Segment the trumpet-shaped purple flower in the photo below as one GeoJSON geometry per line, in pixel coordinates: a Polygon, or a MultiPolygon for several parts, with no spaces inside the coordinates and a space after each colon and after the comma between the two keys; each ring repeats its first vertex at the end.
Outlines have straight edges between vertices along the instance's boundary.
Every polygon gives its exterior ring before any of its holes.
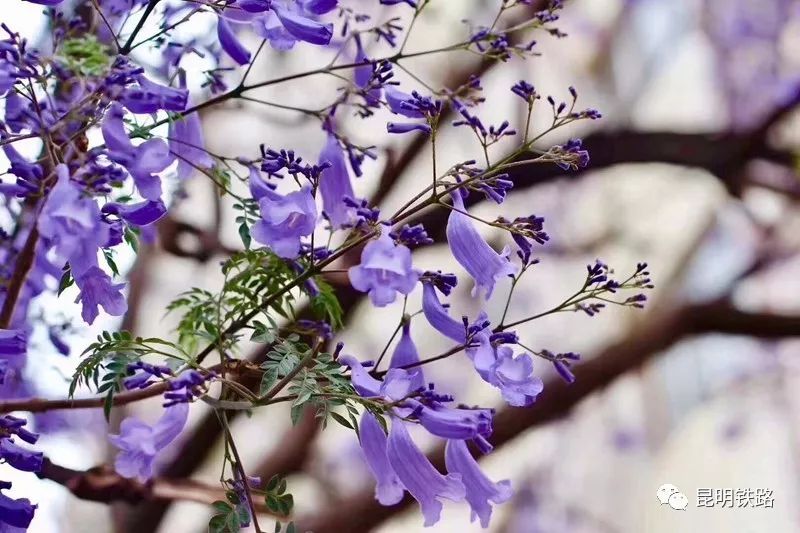
{"type": "Polygon", "coordinates": [[[445,462],[448,472],[459,474],[466,490],[466,499],[472,510],[471,521],[478,517],[483,528],[488,527],[492,511],[491,503],[500,504],[510,499],[512,495],[512,491],[510,481],[505,480],[494,483],[481,471],[477,463],[470,453],[465,440],[451,440],[446,443],[445,454],[445,462]]]}
{"type": "Polygon", "coordinates": [[[323,209],[334,228],[340,228],[352,222],[355,210],[345,202],[345,198],[354,198],[354,194],[349,173],[343,153],[335,136],[329,133],[327,142],[319,157],[320,166],[326,162],[331,165],[323,171],[320,177],[319,187],[323,202],[323,209]]]}
{"type": "Polygon", "coordinates": [[[92,324],[98,314],[98,306],[102,306],[106,312],[113,316],[122,316],[127,310],[127,303],[120,291],[126,284],[112,284],[111,277],[97,266],[92,266],[81,274],[75,276],[75,281],[81,292],[76,300],[82,302],[82,310],[81,315],[86,324],[92,324]]]}
{"type": "Polygon", "coordinates": [[[431,526],[439,520],[442,507],[441,498],[457,501],[463,500],[466,495],[466,490],[459,474],[453,474],[441,475],[414,443],[403,422],[396,419],[392,424],[388,439],[387,452],[388,459],[399,480],[412,496],[419,502],[424,518],[425,527],[431,526]]]}
{"type": "MultiPolygon", "coordinates": [[[[326,45],[330,42],[333,32],[333,28],[332,24],[324,24],[316,21],[309,17],[305,10],[305,5],[300,3],[289,3],[284,0],[273,0],[272,6],[272,10],[275,14],[284,28],[290,35],[296,39],[318,45],[326,45]]],[[[327,7],[325,2],[312,2],[311,5],[317,8],[327,7]]],[[[319,12],[312,14],[322,14],[319,12]]],[[[335,3],[331,8],[335,7],[335,3]]]]}
{"type": "Polygon", "coordinates": [[[162,218],[166,213],[166,207],[161,200],[154,201],[148,200],[132,204],[122,204],[111,202],[103,206],[102,212],[116,215],[131,224],[138,226],[145,226],[153,223],[162,218]]]}
{"type": "Polygon", "coordinates": [[[141,75],[137,77],[138,86],[124,88],[120,96],[120,102],[131,112],[137,114],[154,113],[160,110],[171,111],[182,111],[187,108],[189,92],[185,89],[168,87],[149,80],[145,76],[141,75]]]}
{"type": "Polygon", "coordinates": [[[148,425],[135,417],[129,417],[122,421],[119,435],[108,435],[113,445],[120,449],[115,462],[115,469],[122,476],[128,478],[137,478],[143,482],[150,478],[153,472],[153,463],[158,453],[162,450],[179,435],[186,423],[189,409],[187,403],[178,403],[166,409],[161,418],[153,425],[148,425]]]}
{"type": "Polygon", "coordinates": [[[452,194],[454,209],[450,214],[446,231],[448,241],[451,251],[456,259],[474,279],[475,285],[472,291],[473,297],[484,289],[486,300],[491,296],[496,282],[500,277],[516,275],[517,269],[509,260],[508,256],[510,252],[507,246],[500,255],[481,237],[466,214],[464,203],[459,193],[452,194]]]}
{"type": "MultiPolygon", "coordinates": [[[[33,505],[27,498],[14,499],[4,494],[0,493],[0,530],[12,533],[19,531],[25,531],[28,527],[33,518],[37,505],[33,505]]],[[[0,482],[0,488],[9,488],[11,484],[7,482],[0,482]]]]}
{"type": "Polygon", "coordinates": [[[389,122],[387,125],[387,132],[393,134],[402,134],[414,131],[420,131],[426,134],[430,134],[432,131],[431,127],[425,123],[399,123],[389,122]]]}
{"type": "Polygon", "coordinates": [[[387,437],[373,414],[365,410],[360,422],[359,431],[360,442],[366,462],[376,480],[375,496],[377,501],[383,505],[393,505],[400,502],[403,496],[404,488],[391,465],[387,455],[387,437]]]}
{"type": "Polygon", "coordinates": [[[9,438],[2,438],[0,441],[0,459],[19,471],[32,472],[40,472],[43,462],[43,453],[28,450],[17,445],[9,438]]]}
{"type": "Polygon", "coordinates": [[[124,111],[120,105],[115,103],[111,107],[106,116],[102,125],[102,133],[108,149],[108,157],[113,161],[125,167],[131,175],[141,195],[148,200],[159,200],[162,192],[160,178],[154,174],[164,170],[174,161],[174,157],[170,152],[168,145],[161,139],[150,139],[134,148],[125,131],[123,120],[124,111]]]}
{"type": "Polygon", "coordinates": [[[381,236],[377,239],[370,241],[363,250],[360,264],[349,269],[348,274],[352,285],[356,290],[369,293],[370,301],[377,307],[383,307],[395,301],[397,293],[406,295],[412,291],[419,279],[419,272],[413,269],[410,250],[406,247],[401,245],[396,245],[386,230],[382,230],[381,236]]]}
{"type": "MultiPolygon", "coordinates": [[[[390,368],[403,368],[411,365],[418,364],[420,360],[416,346],[410,334],[410,320],[403,324],[401,337],[393,353],[390,363],[390,368]]],[[[411,386],[413,390],[420,389],[425,386],[425,381],[422,369],[420,366],[410,368],[406,369],[411,379],[411,386]]]]}
{"type": "Polygon", "coordinates": [[[170,152],[177,158],[177,175],[179,179],[187,179],[192,175],[196,167],[209,168],[213,166],[214,162],[210,155],[204,150],[205,144],[201,123],[197,113],[192,113],[170,122],[169,139],[170,152]]]}
{"type": "Polygon", "coordinates": [[[78,187],[71,182],[67,165],[61,164],[56,167],[58,181],[49,194],[38,221],[38,231],[55,250],[56,255],[63,261],[68,261],[76,277],[97,263],[96,255],[98,247],[104,245],[108,239],[109,233],[108,226],[102,222],[99,208],[93,199],[84,195],[78,187]]]}
{"type": "Polygon", "coordinates": [[[262,219],[255,224],[251,230],[252,237],[258,242],[270,246],[278,256],[290,259],[296,258],[299,254],[302,237],[309,235],[314,231],[317,215],[316,205],[309,186],[283,196],[266,189],[259,203],[262,219]]]}
{"type": "Polygon", "coordinates": [[[463,322],[453,319],[448,313],[446,308],[440,301],[437,295],[434,285],[428,282],[423,282],[423,301],[422,306],[424,314],[429,323],[438,331],[447,337],[457,342],[462,343],[466,341],[466,330],[463,322]]]}
{"type": "Polygon", "coordinates": [[[220,44],[225,53],[240,65],[245,65],[249,63],[251,58],[251,54],[240,42],[235,33],[226,19],[222,17],[217,17],[217,33],[220,44]]]}
{"type": "Polygon", "coordinates": [[[411,118],[424,118],[424,113],[413,105],[413,96],[397,89],[392,85],[387,84],[384,88],[384,94],[389,107],[392,112],[398,114],[411,118]]]}
{"type": "Polygon", "coordinates": [[[403,404],[413,409],[413,415],[431,434],[448,439],[470,439],[480,437],[488,437],[492,431],[492,411],[488,409],[472,409],[450,408],[438,403],[427,406],[414,399],[409,399],[403,404]]]}
{"type": "Polygon", "coordinates": [[[496,347],[492,345],[488,333],[480,332],[474,336],[473,340],[477,345],[466,350],[480,376],[487,382],[500,389],[503,398],[512,406],[526,406],[532,404],[543,389],[543,384],[540,378],[533,375],[533,363],[530,355],[524,352],[515,357],[512,348],[502,345],[496,347]]]}
{"type": "Polygon", "coordinates": [[[17,329],[0,329],[0,357],[4,358],[24,355],[26,353],[27,345],[26,336],[23,330],[17,329]]]}

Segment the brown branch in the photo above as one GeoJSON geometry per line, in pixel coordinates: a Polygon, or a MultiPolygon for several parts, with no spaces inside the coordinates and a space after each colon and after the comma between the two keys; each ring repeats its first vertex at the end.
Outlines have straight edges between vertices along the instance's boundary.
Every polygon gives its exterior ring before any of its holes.
{"type": "Polygon", "coordinates": [[[37,246],[39,234],[35,217],[32,221],[33,225],[27,237],[22,250],[15,260],[14,270],[9,282],[2,308],[0,311],[0,329],[7,329],[11,323],[19,296],[34,262],[36,246],[37,246]]]}
{"type": "MultiPolygon", "coordinates": [[[[173,479],[162,477],[157,477],[143,483],[135,479],[128,479],[115,472],[113,468],[107,465],[101,465],[84,471],[72,469],[53,463],[45,457],[41,471],[36,474],[39,478],[53,481],[67,488],[75,497],[85,500],[105,503],[122,502],[135,504],[146,501],[191,501],[209,505],[218,500],[226,501],[225,490],[220,486],[215,486],[189,479],[173,479]]],[[[254,502],[259,512],[272,514],[263,502],[254,502]]]]}

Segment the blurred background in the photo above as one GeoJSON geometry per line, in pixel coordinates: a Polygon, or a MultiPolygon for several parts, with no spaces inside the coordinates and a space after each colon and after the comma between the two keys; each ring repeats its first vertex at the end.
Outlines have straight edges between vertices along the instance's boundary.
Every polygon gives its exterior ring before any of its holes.
{"type": "MultiPolygon", "coordinates": [[[[526,111],[508,89],[520,78],[532,82],[540,93],[566,100],[570,84],[579,91],[579,107],[599,108],[604,119],[565,128],[541,140],[540,149],[580,136],[593,159],[588,168],[570,173],[540,165],[515,172],[516,187],[503,206],[476,204],[474,212],[489,218],[543,215],[552,241],[537,251],[541,261],[523,280],[510,309],[512,319],[548,309],[581,287],[587,264],[599,257],[625,275],[640,261],[647,261],[656,283],[645,310],[608,308],[593,319],[582,314],[557,314],[525,325],[519,332],[526,346],[583,353],[573,386],[564,384],[544,362],[536,361],[546,387],[532,409],[511,409],[500,404],[495,390],[480,381],[462,355],[427,366],[428,378],[470,404],[496,404],[495,451],[481,462],[491,478],[512,480],[515,499],[495,509],[490,531],[512,533],[664,532],[787,533],[800,531],[800,253],[800,0],[568,0],[558,25],[569,37],[536,36],[541,57],[489,64],[466,52],[411,59],[396,74],[406,88],[455,87],[479,73],[489,102],[479,109],[485,124],[509,120],[520,130],[526,111]],[[697,508],[697,490],[702,489],[772,490],[773,508],[697,508]],[[685,512],[660,504],[655,492],[664,482],[677,486],[690,500],[685,512]]],[[[311,413],[292,428],[288,414],[275,407],[232,425],[247,469],[257,475],[285,474],[295,495],[297,525],[319,533],[423,531],[416,505],[381,508],[372,497],[372,484],[353,433],[331,424],[323,433],[311,413]]],[[[68,333],[74,354],[67,359],[43,347],[30,377],[39,395],[61,397],[82,349],[101,329],[122,327],[144,336],[170,336],[176,317],[162,315],[166,304],[189,287],[219,288],[219,262],[240,245],[230,207],[200,174],[174,195],[175,207],[160,224],[158,241],[128,260],[130,309],[122,324],[110,320],[68,333]]],[[[74,498],[63,484],[15,475],[13,493],[32,495],[40,505],[31,532],[204,532],[211,510],[207,505],[158,499],[107,505],[74,498]]],[[[315,119],[242,100],[202,112],[207,148],[215,154],[257,157],[259,144],[292,148],[314,161],[325,140],[315,119]]],[[[386,115],[357,121],[344,112],[337,118],[353,138],[377,145],[380,156],[356,182],[357,192],[391,211],[430,179],[431,154],[426,139],[385,134],[386,115]]],[[[81,470],[111,461],[102,413],[75,411],[37,418],[46,455],[66,467],[81,470]]],[[[200,403],[193,406],[189,427],[163,457],[159,479],[185,478],[216,483],[223,445],[215,416],[200,403]]],[[[414,30],[409,51],[431,49],[462,40],[468,30],[461,20],[490,24],[500,0],[434,0],[414,30]]],[[[360,359],[373,359],[394,331],[400,307],[376,309],[334,277],[347,315],[341,338],[360,359]]],[[[289,53],[263,52],[250,75],[253,82],[321,66],[333,56],[301,44],[289,53]]],[[[337,80],[317,77],[270,88],[252,97],[313,108],[335,99],[337,80]]],[[[441,135],[437,156],[440,169],[476,156],[479,148],[468,132],[448,129],[441,135]]],[[[0,19],[36,40],[44,28],[39,5],[4,5],[0,19]]],[[[479,531],[464,505],[452,504],[432,531],[457,532],[479,531]]],[[[438,244],[415,251],[416,268],[454,270],[445,246],[438,244]]],[[[449,344],[421,320],[411,329],[422,356],[440,353],[449,344]]],[[[150,421],[160,414],[159,400],[114,411],[112,426],[131,413],[150,421]]],[[[478,308],[464,282],[449,300],[458,313],[474,315],[478,308]]],[[[43,313],[74,315],[69,294],[42,304],[43,313]]],[[[426,215],[430,231],[442,241],[442,213],[426,215]]],[[[159,52],[143,50],[140,57],[158,67],[159,52]]],[[[539,129],[549,121],[543,105],[533,122],[539,129]]],[[[255,34],[241,35],[252,50],[259,46],[255,34]]],[[[419,292],[409,299],[410,310],[420,308],[419,292]]],[[[376,58],[386,51],[369,45],[367,53],[376,58]]],[[[486,309],[496,316],[504,297],[486,309]]],[[[407,20],[411,11],[398,6],[395,13],[407,20]]],[[[378,2],[340,0],[359,7],[378,2]]],[[[196,102],[208,97],[196,83],[196,102]]],[[[191,31],[203,36],[202,18],[191,31]]],[[[264,357],[254,345],[248,358],[264,357]]],[[[500,246],[502,236],[485,233],[500,246]]]]}

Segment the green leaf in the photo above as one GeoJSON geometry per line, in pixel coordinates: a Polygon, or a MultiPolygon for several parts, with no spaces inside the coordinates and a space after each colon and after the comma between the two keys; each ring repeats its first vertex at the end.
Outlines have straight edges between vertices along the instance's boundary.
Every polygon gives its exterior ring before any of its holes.
{"type": "Polygon", "coordinates": [[[232,510],[232,506],[228,503],[224,501],[219,500],[212,503],[212,507],[221,513],[226,514],[232,510]]]}
{"type": "Polygon", "coordinates": [[[251,244],[251,237],[249,229],[246,222],[242,222],[238,228],[238,232],[241,239],[244,245],[245,249],[249,249],[251,244]]]}
{"type": "Polygon", "coordinates": [[[331,412],[330,414],[333,419],[341,425],[350,429],[354,429],[354,428],[348,420],[341,415],[335,412],[331,412]]]}

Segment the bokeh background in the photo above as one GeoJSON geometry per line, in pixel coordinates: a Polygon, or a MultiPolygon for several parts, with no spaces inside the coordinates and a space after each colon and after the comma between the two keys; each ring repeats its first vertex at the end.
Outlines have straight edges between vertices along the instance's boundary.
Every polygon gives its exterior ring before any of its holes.
{"type": "MultiPolygon", "coordinates": [[[[551,242],[537,251],[542,263],[525,276],[510,309],[511,318],[551,308],[582,285],[585,265],[600,257],[624,275],[639,261],[647,261],[657,284],[644,311],[610,308],[594,318],[566,312],[526,324],[519,332],[526,346],[583,353],[575,384],[566,386],[543,361],[536,362],[546,388],[532,409],[501,407],[497,392],[481,382],[461,356],[428,366],[428,377],[470,403],[497,404],[496,451],[481,462],[493,479],[510,479],[517,491],[513,501],[496,508],[490,531],[513,533],[800,532],[800,525],[800,253],[800,112],[800,0],[569,0],[558,25],[569,37],[537,36],[540,58],[489,64],[466,52],[407,60],[397,79],[423,89],[410,75],[433,87],[454,87],[479,72],[489,102],[480,109],[485,122],[509,121],[521,129],[525,110],[508,89],[518,79],[530,80],[540,92],[564,99],[571,84],[579,91],[581,107],[599,108],[604,119],[567,128],[541,140],[540,149],[580,136],[593,159],[589,167],[573,173],[539,166],[516,173],[517,189],[502,206],[478,204],[475,213],[510,218],[534,213],[544,217],[551,242]],[[774,508],[704,509],[696,507],[698,488],[770,489],[774,508]],[[679,512],[658,504],[655,490],[663,483],[675,484],[689,497],[689,508],[679,512]]],[[[275,407],[232,424],[247,469],[258,475],[287,474],[295,495],[297,523],[319,533],[423,531],[416,506],[382,508],[372,499],[372,484],[353,433],[332,424],[322,432],[311,413],[292,428],[287,412],[275,407]]],[[[240,246],[230,207],[199,174],[174,197],[175,209],[160,224],[158,241],[122,261],[129,269],[130,311],[121,324],[111,320],[69,333],[74,355],[64,359],[42,342],[29,376],[42,396],[60,397],[83,348],[101,329],[123,327],[143,336],[170,336],[176,317],[164,316],[165,304],[190,286],[219,287],[219,262],[240,246]]],[[[108,505],[77,500],[63,485],[29,476],[14,476],[14,491],[33,496],[41,504],[31,532],[195,532],[204,531],[211,509],[199,503],[154,501],[108,505]]],[[[218,154],[257,156],[259,144],[294,148],[313,160],[325,141],[315,119],[241,100],[202,112],[208,150],[218,154]]],[[[358,194],[380,200],[389,212],[430,178],[431,153],[425,139],[385,134],[383,115],[363,122],[340,112],[341,125],[357,139],[377,145],[381,156],[356,183],[358,194]]],[[[108,430],[101,413],[77,410],[39,419],[45,453],[60,464],[81,471],[113,458],[104,436],[108,430]]],[[[193,407],[190,427],[162,458],[160,479],[182,478],[216,483],[222,448],[217,421],[202,403],[193,407]]],[[[462,20],[490,23],[499,0],[434,0],[413,32],[411,50],[431,49],[462,40],[467,30],[462,20]]],[[[350,352],[370,360],[380,351],[397,323],[399,306],[377,309],[348,291],[343,279],[331,278],[342,293],[347,326],[340,336],[350,352]]],[[[254,93],[255,98],[312,108],[335,99],[336,80],[316,77],[254,93]]],[[[250,75],[253,81],[322,66],[332,56],[301,44],[289,54],[263,52],[250,75]]],[[[478,146],[466,131],[448,130],[439,138],[439,168],[476,156],[478,146]]],[[[45,30],[38,6],[5,1],[0,18],[36,40],[45,30]]],[[[464,505],[446,505],[443,520],[430,531],[463,532],[480,530],[464,505]]],[[[438,244],[414,252],[417,268],[454,270],[444,245],[438,244]]],[[[440,353],[448,344],[420,320],[412,332],[422,355],[440,353]]],[[[157,400],[114,411],[112,426],[128,413],[153,420],[161,410],[157,400]]],[[[473,316],[478,308],[464,283],[451,299],[453,307],[473,316]]],[[[71,316],[70,294],[41,304],[43,314],[71,316]]],[[[214,25],[211,18],[190,28],[201,37],[214,25]]],[[[142,49],[140,58],[158,67],[159,53],[142,49]]],[[[541,129],[550,114],[542,106],[534,121],[541,129]]],[[[253,359],[264,356],[254,345],[243,352],[253,359]]],[[[432,218],[431,233],[442,233],[441,219],[432,218]]],[[[417,293],[409,299],[410,310],[421,306],[417,293]]],[[[373,0],[344,0],[340,3],[362,6],[373,0]]],[[[255,49],[255,35],[242,36],[255,49]]],[[[486,233],[499,246],[502,235],[486,233]]],[[[396,8],[406,20],[411,10],[396,8]]],[[[209,498],[199,487],[196,499],[209,498]]],[[[206,97],[197,85],[196,100],[206,97]]]]}

